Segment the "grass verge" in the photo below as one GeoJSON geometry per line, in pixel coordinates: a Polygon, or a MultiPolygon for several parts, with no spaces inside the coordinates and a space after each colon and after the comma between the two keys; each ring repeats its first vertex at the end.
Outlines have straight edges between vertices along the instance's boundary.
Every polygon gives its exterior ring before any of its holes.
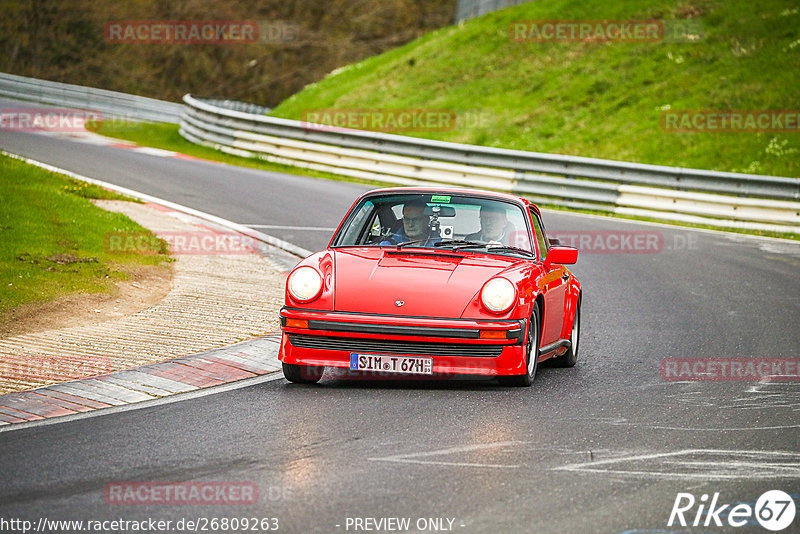
{"type": "Polygon", "coordinates": [[[169,260],[165,241],[159,253],[143,254],[107,250],[105,236],[112,232],[152,233],[123,215],[106,211],[95,206],[89,199],[131,200],[114,192],[35,167],[4,155],[0,155],[0,290],[0,325],[4,324],[13,309],[23,305],[49,302],[71,294],[111,292],[115,281],[129,278],[126,270],[144,265],[156,265],[169,260]]]}

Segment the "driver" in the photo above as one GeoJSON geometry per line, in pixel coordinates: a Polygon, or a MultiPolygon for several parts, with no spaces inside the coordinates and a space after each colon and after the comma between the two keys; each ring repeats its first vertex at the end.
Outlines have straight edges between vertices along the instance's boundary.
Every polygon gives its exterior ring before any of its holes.
{"type": "Polygon", "coordinates": [[[404,204],[402,211],[403,214],[402,225],[398,232],[391,236],[388,240],[381,243],[382,246],[389,246],[411,241],[420,241],[419,246],[429,246],[442,239],[435,233],[430,230],[430,216],[425,214],[425,210],[427,205],[424,201],[418,200],[414,200],[404,204]]]}
{"type": "Polygon", "coordinates": [[[514,227],[508,221],[505,208],[500,204],[494,203],[490,204],[482,205],[480,209],[480,216],[481,230],[475,233],[466,235],[464,239],[469,241],[492,242],[496,242],[505,245],[510,245],[510,235],[514,231],[514,227]]]}

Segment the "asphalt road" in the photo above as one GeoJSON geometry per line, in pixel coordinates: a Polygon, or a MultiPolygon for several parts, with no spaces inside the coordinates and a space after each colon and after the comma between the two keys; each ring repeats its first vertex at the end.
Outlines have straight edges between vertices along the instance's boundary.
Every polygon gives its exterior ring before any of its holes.
{"type": "MultiPolygon", "coordinates": [[[[427,518],[443,518],[443,526],[457,532],[665,532],[678,493],[718,496],[718,504],[753,503],[767,490],[783,490],[800,503],[800,390],[797,382],[714,381],[677,382],[663,379],[660,369],[664,358],[797,358],[800,341],[800,245],[548,212],[544,220],[552,234],[588,236],[593,244],[641,230],[657,236],[659,247],[634,253],[582,253],[573,270],[584,284],[583,327],[578,365],[572,369],[541,368],[533,388],[507,389],[486,381],[407,382],[366,380],[328,374],[317,387],[291,385],[283,379],[191,400],[71,422],[0,433],[0,518],[40,519],[159,519],[175,521],[218,517],[279,518],[279,532],[388,532],[393,524],[364,522],[368,518],[410,518],[411,532],[433,531],[427,518]],[[242,505],[124,505],[107,503],[103,493],[109,483],[207,481],[254,484],[260,489],[257,503],[242,505]]],[[[272,227],[262,230],[309,249],[324,247],[331,233],[295,227],[333,228],[364,186],[145,155],[128,150],[81,144],[53,137],[1,132],[0,148],[221,216],[237,222],[272,227]]],[[[685,532],[766,532],[753,518],[744,528],[694,527],[685,532]]],[[[695,518],[697,504],[684,514],[690,524],[695,518]]],[[[800,531],[800,518],[783,532],[800,531]]]]}

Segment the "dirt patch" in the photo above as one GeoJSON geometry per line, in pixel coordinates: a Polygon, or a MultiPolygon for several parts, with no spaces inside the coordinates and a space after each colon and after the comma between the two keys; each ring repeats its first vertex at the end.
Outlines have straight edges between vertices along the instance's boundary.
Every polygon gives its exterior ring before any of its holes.
{"type": "MultiPolygon", "coordinates": [[[[0,338],[53,329],[101,323],[113,319],[130,315],[154,305],[164,299],[173,286],[174,267],[172,263],[165,263],[157,266],[137,266],[124,269],[129,276],[128,280],[117,282],[112,292],[99,294],[82,294],[65,297],[46,303],[32,303],[21,306],[7,313],[0,324],[0,338]]],[[[47,258],[52,261],[61,260],[68,264],[72,258],[47,258]]],[[[78,261],[87,261],[79,257],[78,261]]]]}
{"type": "Polygon", "coordinates": [[[75,269],[69,269],[68,266],[79,263],[98,263],[100,258],[92,257],[88,257],[84,258],[76,256],[73,254],[65,254],[61,253],[46,257],[36,257],[27,252],[25,252],[15,258],[19,261],[36,265],[48,265],[42,267],[44,271],[55,272],[79,272],[75,269]]]}
{"type": "Polygon", "coordinates": [[[91,257],[89,258],[84,258],[78,257],[72,254],[67,254],[59,253],[46,258],[47,260],[61,265],[65,265],[77,263],[97,263],[100,259],[91,257]]]}

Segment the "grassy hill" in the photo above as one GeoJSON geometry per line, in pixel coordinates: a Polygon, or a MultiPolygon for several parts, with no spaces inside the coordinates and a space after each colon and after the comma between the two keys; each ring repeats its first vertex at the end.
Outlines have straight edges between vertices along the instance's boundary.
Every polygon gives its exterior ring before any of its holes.
{"type": "Polygon", "coordinates": [[[455,129],[437,132],[404,132],[408,135],[490,146],[707,169],[800,177],[800,133],[678,133],[665,131],[659,123],[664,110],[800,110],[800,8],[795,0],[617,0],[611,3],[606,0],[538,0],[430,33],[404,46],[338,70],[281,103],[271,114],[280,117],[302,119],[307,111],[321,109],[364,109],[415,108],[452,110],[457,118],[455,129]],[[657,42],[628,42],[519,43],[509,39],[509,25],[517,20],[661,19],[669,29],[678,24],[699,29],[657,42]]]}

